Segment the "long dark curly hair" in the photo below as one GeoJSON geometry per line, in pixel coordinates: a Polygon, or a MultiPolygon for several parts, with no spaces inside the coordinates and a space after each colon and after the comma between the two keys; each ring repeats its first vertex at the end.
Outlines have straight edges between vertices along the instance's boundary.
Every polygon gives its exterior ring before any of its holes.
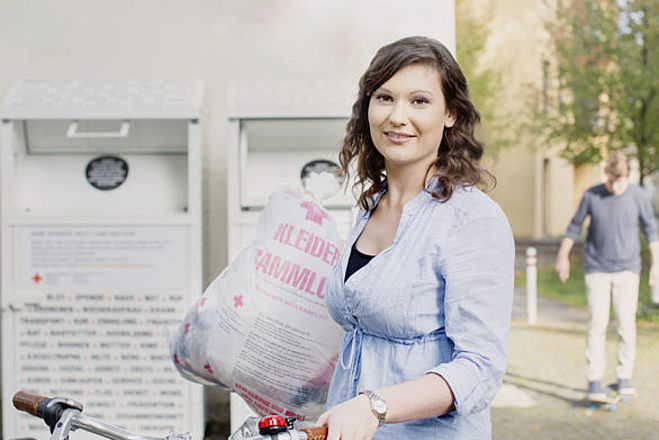
{"type": "Polygon", "coordinates": [[[474,136],[474,131],[480,120],[480,115],[470,100],[466,80],[458,64],[446,47],[435,39],[416,36],[404,38],[380,48],[360,80],[358,97],[352,107],[352,112],[339,156],[340,163],[345,175],[350,177],[350,163],[357,157],[356,181],[352,188],[358,187],[360,194],[358,204],[366,210],[370,209],[374,194],[382,191],[386,185],[385,158],[378,152],[371,138],[368,119],[369,104],[372,93],[403,67],[413,64],[432,66],[438,72],[448,111],[456,118],[453,127],[446,127],[434,161],[427,170],[427,174],[434,169],[438,184],[427,190],[437,199],[443,202],[451,198],[456,187],[463,186],[476,186],[486,190],[494,186],[496,181],[493,175],[479,165],[485,146],[474,136]]]}

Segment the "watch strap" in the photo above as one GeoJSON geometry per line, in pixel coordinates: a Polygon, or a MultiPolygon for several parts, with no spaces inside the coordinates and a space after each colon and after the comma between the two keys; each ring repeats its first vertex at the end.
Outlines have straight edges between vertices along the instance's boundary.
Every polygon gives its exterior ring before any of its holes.
{"type": "Polygon", "coordinates": [[[378,422],[378,427],[384,424],[386,416],[386,402],[378,395],[374,391],[366,389],[360,392],[359,394],[363,394],[367,396],[370,404],[373,415],[377,418],[378,422]],[[375,409],[375,401],[380,401],[384,403],[385,407],[385,411],[381,413],[375,409]]]}

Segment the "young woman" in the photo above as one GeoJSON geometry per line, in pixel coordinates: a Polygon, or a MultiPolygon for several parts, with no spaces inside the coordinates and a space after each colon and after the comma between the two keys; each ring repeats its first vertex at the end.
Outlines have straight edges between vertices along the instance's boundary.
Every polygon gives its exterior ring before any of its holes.
{"type": "Polygon", "coordinates": [[[325,293],[331,315],[346,330],[339,349],[339,360],[330,386],[327,409],[318,422],[328,426],[328,440],[385,439],[486,439],[491,437],[489,403],[500,386],[505,369],[513,290],[514,246],[509,224],[500,208],[476,187],[486,186],[492,176],[478,165],[484,149],[473,133],[480,117],[468,97],[466,79],[449,51],[438,41],[422,37],[409,37],[380,48],[361,79],[358,99],[354,105],[340,157],[345,174],[356,159],[356,175],[362,190],[359,202],[362,210],[346,241],[343,254],[327,282],[325,293]]]}

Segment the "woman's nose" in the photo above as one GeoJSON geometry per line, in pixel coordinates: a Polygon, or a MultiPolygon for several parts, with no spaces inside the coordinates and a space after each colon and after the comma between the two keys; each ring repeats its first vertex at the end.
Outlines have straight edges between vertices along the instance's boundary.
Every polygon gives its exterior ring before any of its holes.
{"type": "Polygon", "coordinates": [[[391,107],[391,111],[389,117],[391,123],[396,126],[401,126],[407,124],[407,116],[404,105],[400,100],[391,107]]]}

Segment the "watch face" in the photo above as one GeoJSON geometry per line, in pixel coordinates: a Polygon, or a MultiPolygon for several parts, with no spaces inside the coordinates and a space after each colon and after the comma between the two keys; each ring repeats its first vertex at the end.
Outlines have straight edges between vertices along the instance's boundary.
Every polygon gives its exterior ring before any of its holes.
{"type": "Polygon", "coordinates": [[[380,400],[376,400],[373,404],[373,409],[374,407],[375,411],[381,414],[386,412],[387,408],[386,404],[384,401],[380,400]]]}

